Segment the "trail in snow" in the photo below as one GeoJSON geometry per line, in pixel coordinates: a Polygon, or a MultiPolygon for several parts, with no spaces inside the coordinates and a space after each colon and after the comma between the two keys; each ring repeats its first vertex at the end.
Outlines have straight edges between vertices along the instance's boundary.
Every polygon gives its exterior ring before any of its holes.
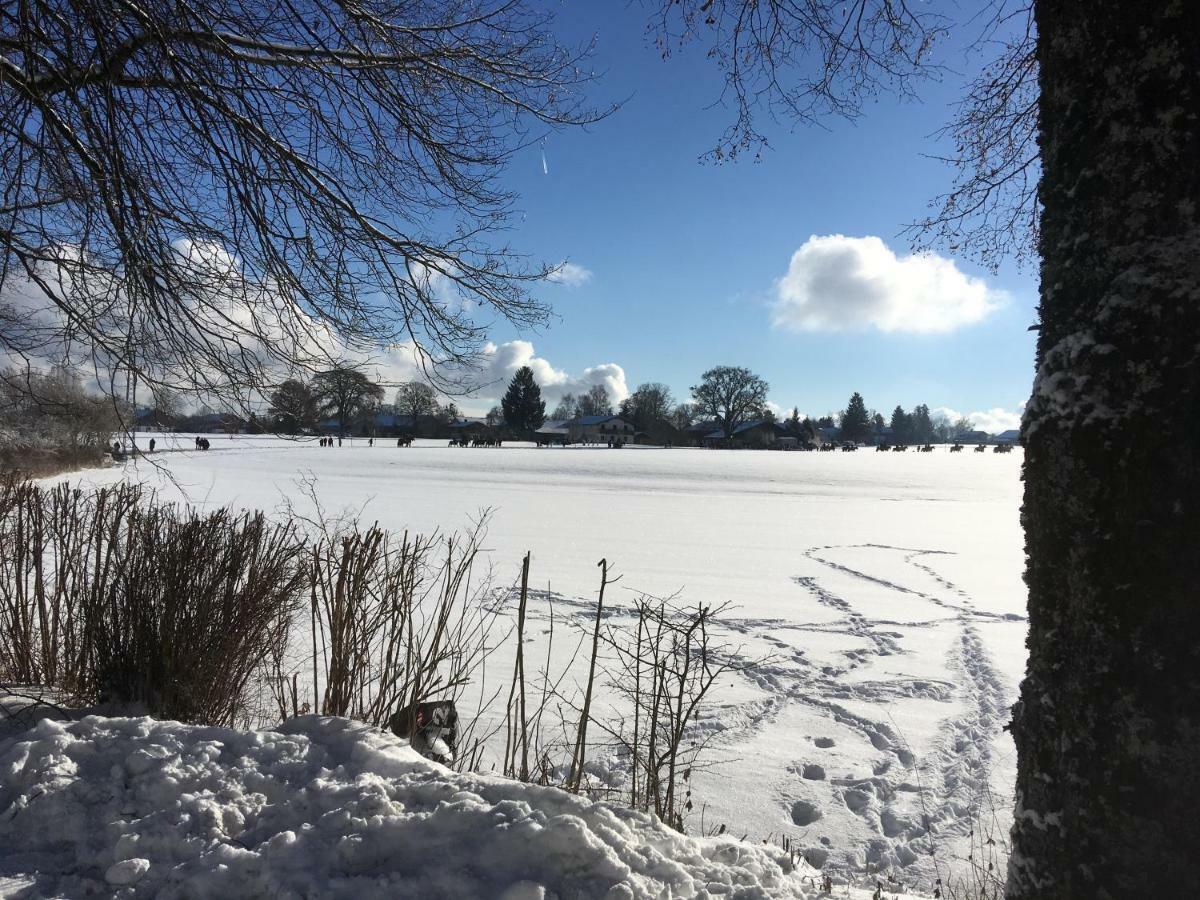
{"type": "MultiPolygon", "coordinates": [[[[838,753],[838,740],[817,734],[775,785],[775,795],[793,826],[812,832],[848,819],[852,826],[835,828],[844,843],[826,838],[807,855],[812,862],[860,870],[892,867],[907,872],[911,883],[931,883],[951,854],[950,842],[967,840],[991,791],[993,745],[1008,717],[1009,691],[991,661],[976,624],[1020,620],[1020,616],[976,610],[969,594],[937,571],[935,563],[945,552],[874,544],[811,547],[801,555],[821,565],[842,584],[836,591],[822,575],[794,576],[795,586],[838,617],[834,621],[805,623],[776,618],[726,616],[720,620],[721,634],[732,646],[744,639],[767,651],[760,660],[748,649],[729,657],[764,696],[754,701],[715,705],[692,732],[720,753],[732,753],[778,725],[788,708],[799,707],[830,723],[829,730],[856,733],[870,750],[869,772],[838,774],[845,762],[821,762],[821,752],[838,753]],[[874,670],[890,658],[900,668],[922,653],[922,634],[939,628],[955,630],[938,676],[874,670]],[[891,716],[893,703],[922,700],[945,708],[936,718],[935,734],[918,748],[891,716]],[[877,594],[876,608],[894,594],[926,603],[928,615],[907,621],[871,615],[861,609],[855,583],[877,594]],[[854,645],[817,659],[807,646],[831,639],[852,638],[854,645]],[[837,560],[839,550],[865,554],[875,565],[849,564],[837,560]],[[914,573],[913,581],[899,577],[905,570],[914,573]]],[[[550,600],[561,627],[586,628],[595,615],[595,602],[546,591],[530,591],[530,622],[545,622],[550,600]]],[[[615,624],[635,621],[629,608],[613,603],[603,615],[615,624]]],[[[612,759],[606,765],[624,767],[624,759],[612,759]]],[[[605,781],[613,782],[613,772],[599,771],[605,781]]]]}

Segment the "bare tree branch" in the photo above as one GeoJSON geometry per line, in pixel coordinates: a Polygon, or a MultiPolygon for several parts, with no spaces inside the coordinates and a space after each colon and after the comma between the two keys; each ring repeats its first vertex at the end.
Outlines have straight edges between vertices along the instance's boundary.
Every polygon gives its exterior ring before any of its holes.
{"type": "Polygon", "coordinates": [[[548,310],[528,289],[551,270],[529,263],[498,239],[515,200],[496,178],[516,151],[547,129],[592,122],[607,111],[587,109],[580,96],[587,48],[568,51],[552,40],[545,15],[520,0],[368,0],[328,3],[311,0],[6,0],[0,12],[0,353],[18,359],[90,364],[115,394],[133,382],[218,397],[236,407],[290,374],[320,371],[349,356],[363,362],[401,346],[426,372],[459,371],[471,362],[495,316],[524,328],[544,322],[548,310]]]}
{"type": "Polygon", "coordinates": [[[760,0],[658,0],[649,30],[665,58],[679,47],[698,40],[726,77],[722,100],[733,107],[734,119],[708,157],[718,161],[736,157],[748,151],[758,154],[769,142],[754,123],[756,110],[806,125],[817,124],[828,115],[857,118],[867,100],[883,91],[914,97],[915,83],[940,71],[931,58],[932,47],[944,35],[947,24],[942,17],[913,7],[905,0],[760,0]]]}

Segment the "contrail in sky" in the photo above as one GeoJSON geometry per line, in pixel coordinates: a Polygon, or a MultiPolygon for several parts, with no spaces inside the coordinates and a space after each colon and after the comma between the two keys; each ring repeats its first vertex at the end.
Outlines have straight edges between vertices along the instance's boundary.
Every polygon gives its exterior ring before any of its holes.
{"type": "Polygon", "coordinates": [[[548,175],[548,166],[547,162],[544,147],[544,143],[541,149],[542,163],[543,171],[544,175],[548,175]]]}

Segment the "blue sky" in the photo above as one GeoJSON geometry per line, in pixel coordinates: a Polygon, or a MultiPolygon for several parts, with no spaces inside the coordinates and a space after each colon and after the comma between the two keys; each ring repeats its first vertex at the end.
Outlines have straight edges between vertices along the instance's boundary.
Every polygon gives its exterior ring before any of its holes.
{"type": "MultiPolygon", "coordinates": [[[[1037,271],[1008,265],[994,275],[960,258],[917,280],[946,276],[978,301],[969,322],[939,333],[887,332],[862,321],[848,330],[828,330],[831,320],[809,315],[810,307],[792,308],[810,331],[781,327],[776,302],[792,256],[813,235],[876,236],[900,257],[910,252],[901,230],[950,184],[951,169],[930,157],[947,149],[934,136],[962,91],[962,78],[953,74],[924,86],[919,104],[883,96],[854,124],[830,119],[824,129],[762,123],[773,144],[760,160],[713,165],[699,161],[730,123],[730,111],[717,105],[722,76],[695,48],[663,61],[646,36],[645,8],[637,4],[581,2],[554,3],[557,33],[567,42],[595,38],[598,78],[589,91],[595,102],[624,101],[615,115],[587,129],[548,135],[542,147],[529,148],[515,159],[505,181],[521,197],[511,239],[519,249],[546,261],[568,260],[591,273],[581,284],[547,286],[540,292],[557,314],[549,328],[531,335],[496,327],[496,344],[523,338],[546,367],[568,375],[567,386],[591,380],[584,370],[604,364],[620,365],[630,390],[640,381],[666,381],[682,400],[704,370],[717,364],[746,365],[769,381],[772,402],[816,415],[841,408],[854,389],[879,411],[922,403],[969,413],[1001,408],[1015,414],[1027,394],[1032,374],[1037,271]]],[[[801,304],[814,302],[810,291],[839,288],[838,262],[856,259],[846,252],[812,256],[824,267],[818,278],[802,270],[801,304]]],[[[929,295],[919,290],[900,307],[893,325],[936,319],[943,314],[919,307],[929,295]]],[[[836,320],[839,299],[819,299],[836,320]]],[[[943,60],[963,66],[962,57],[948,47],[943,60]]],[[[849,241],[841,251],[863,246],[849,241]]]]}

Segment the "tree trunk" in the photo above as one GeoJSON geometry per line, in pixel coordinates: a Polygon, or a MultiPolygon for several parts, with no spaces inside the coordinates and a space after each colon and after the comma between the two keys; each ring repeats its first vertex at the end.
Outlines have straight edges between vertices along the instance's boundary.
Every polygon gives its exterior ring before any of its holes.
{"type": "Polygon", "coordinates": [[[1025,418],[1025,523],[1030,622],[1028,670],[1012,724],[1018,751],[1017,805],[1008,878],[1008,898],[1200,897],[1200,582],[1200,378],[1200,3],[1091,0],[1085,4],[1036,0],[1041,76],[1042,266],[1038,373],[1025,418]]]}

